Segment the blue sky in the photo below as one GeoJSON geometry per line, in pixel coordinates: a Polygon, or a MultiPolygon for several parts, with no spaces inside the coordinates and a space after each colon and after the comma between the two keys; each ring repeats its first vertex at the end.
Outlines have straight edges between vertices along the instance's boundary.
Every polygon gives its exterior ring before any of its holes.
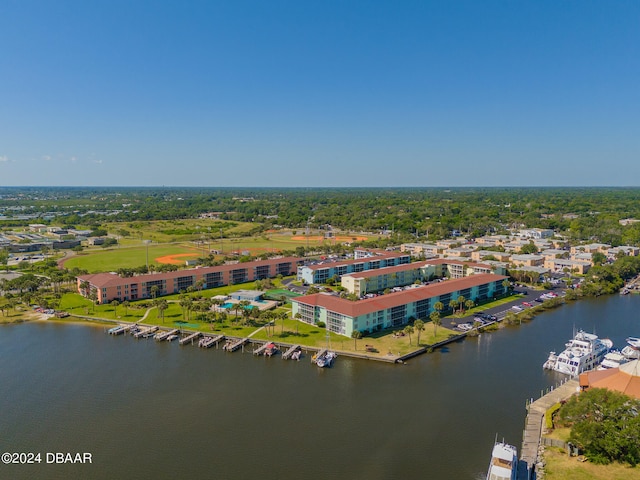
{"type": "Polygon", "coordinates": [[[1,185],[359,186],[455,186],[640,185],[640,1],[464,1],[232,0],[228,1],[0,0],[0,181],[1,185]]]}

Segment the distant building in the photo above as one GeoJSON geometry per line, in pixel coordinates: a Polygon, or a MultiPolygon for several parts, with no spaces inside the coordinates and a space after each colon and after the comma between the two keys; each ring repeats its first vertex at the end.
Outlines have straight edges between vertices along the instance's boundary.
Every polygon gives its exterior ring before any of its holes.
{"type": "Polygon", "coordinates": [[[554,235],[554,231],[549,229],[532,228],[530,229],[524,229],[519,231],[519,235],[521,238],[542,239],[549,238],[554,235]]]}
{"type": "Polygon", "coordinates": [[[453,278],[460,278],[476,274],[499,273],[505,273],[504,269],[485,264],[446,259],[432,259],[424,261],[365,271],[343,275],[341,279],[341,284],[348,292],[359,296],[413,284],[417,281],[422,282],[444,277],[453,278]]]}
{"type": "Polygon", "coordinates": [[[339,279],[345,274],[411,263],[411,255],[384,252],[364,257],[364,251],[358,251],[356,259],[331,262],[322,262],[298,267],[297,275],[297,279],[309,284],[325,283],[329,278],[336,277],[339,279]]]}

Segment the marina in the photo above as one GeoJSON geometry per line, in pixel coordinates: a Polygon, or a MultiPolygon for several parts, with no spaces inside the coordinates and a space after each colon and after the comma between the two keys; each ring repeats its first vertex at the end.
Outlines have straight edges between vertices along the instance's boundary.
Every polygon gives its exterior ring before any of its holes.
{"type": "Polygon", "coordinates": [[[104,480],[114,478],[211,478],[210,464],[202,461],[212,450],[225,461],[216,462],[216,476],[223,478],[263,475],[265,465],[276,465],[278,478],[362,478],[375,479],[428,477],[432,480],[485,478],[496,431],[535,465],[541,424],[534,422],[538,403],[530,407],[532,427],[523,434],[528,398],[540,398],[568,377],[539,367],[553,345],[562,345],[573,328],[599,332],[621,346],[630,335],[638,335],[637,320],[640,296],[617,296],[581,301],[538,316],[533,321],[453,342],[429,354],[414,357],[401,366],[340,356],[332,369],[303,367],[299,362],[258,361],[247,347],[244,354],[227,355],[220,349],[179,348],[166,342],[145,342],[128,335],[107,342],[103,327],[43,322],[2,327],[0,335],[0,378],[5,394],[0,397],[0,427],[9,441],[33,450],[55,450],[57,444],[76,451],[94,451],[95,464],[81,471],[75,466],[61,466],[52,473],[51,467],[34,465],[30,470],[10,467],[3,473],[16,480],[36,478],[104,480]],[[273,429],[254,429],[256,423],[267,421],[285,432],[298,431],[294,441],[289,434],[275,435],[273,429]],[[271,392],[288,392],[302,399],[314,398],[312,409],[307,401],[286,401],[271,392]],[[327,455],[320,459],[313,452],[319,441],[325,443],[327,455]],[[395,403],[415,400],[416,408],[394,408],[395,403]],[[268,392],[256,407],[256,391],[268,392]],[[178,414],[181,422],[157,422],[178,414]],[[517,362],[504,362],[518,352],[517,362]],[[504,388],[505,375],[510,379],[509,388],[504,388]],[[129,455],[133,451],[155,455],[129,455]],[[224,435],[211,435],[213,431],[225,431],[224,435]],[[340,409],[335,408],[336,398],[340,398],[340,409]]]}

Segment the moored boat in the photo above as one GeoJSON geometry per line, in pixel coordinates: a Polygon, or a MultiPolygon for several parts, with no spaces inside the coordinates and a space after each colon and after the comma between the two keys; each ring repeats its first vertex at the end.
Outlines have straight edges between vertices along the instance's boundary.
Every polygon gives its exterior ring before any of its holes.
{"type": "Polygon", "coordinates": [[[516,447],[505,443],[496,441],[493,448],[491,460],[487,475],[486,480],[516,480],[517,476],[518,461],[517,456],[517,451],[516,447]]]}
{"type": "Polygon", "coordinates": [[[326,367],[330,367],[337,356],[338,355],[334,352],[329,351],[324,354],[325,355],[319,356],[316,360],[316,364],[317,366],[322,368],[326,367]]]}
{"type": "Polygon", "coordinates": [[[616,350],[613,350],[606,354],[602,362],[597,368],[599,370],[604,370],[608,369],[617,368],[624,364],[629,362],[631,360],[621,352],[616,350]]]}
{"type": "Polygon", "coordinates": [[[567,375],[576,376],[585,371],[596,368],[603,360],[606,354],[610,351],[613,346],[612,340],[606,339],[600,339],[596,334],[590,334],[580,330],[575,334],[574,338],[566,344],[566,349],[559,354],[551,352],[546,362],[544,363],[543,368],[550,369],[567,375]]]}
{"type": "Polygon", "coordinates": [[[623,348],[621,352],[624,356],[630,360],[640,359],[640,338],[634,337],[628,337],[626,340],[628,345],[623,348]]]}

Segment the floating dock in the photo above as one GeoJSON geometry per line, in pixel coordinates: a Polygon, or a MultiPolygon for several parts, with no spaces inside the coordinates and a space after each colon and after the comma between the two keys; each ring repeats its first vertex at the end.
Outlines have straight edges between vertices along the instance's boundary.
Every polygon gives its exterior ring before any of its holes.
{"type": "Polygon", "coordinates": [[[180,338],[179,344],[182,345],[189,343],[198,338],[202,335],[202,332],[195,332],[181,339],[180,338]]]}

